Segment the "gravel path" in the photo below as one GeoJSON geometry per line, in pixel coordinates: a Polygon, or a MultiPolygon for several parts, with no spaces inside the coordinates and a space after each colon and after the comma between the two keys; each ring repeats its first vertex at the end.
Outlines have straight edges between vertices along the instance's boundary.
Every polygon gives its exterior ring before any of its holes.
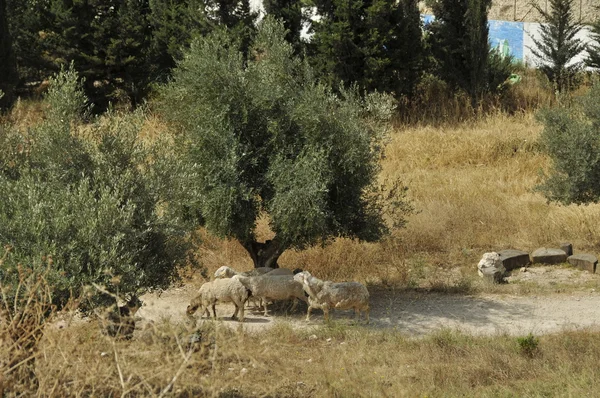
{"type": "MultiPolygon", "coordinates": [[[[428,293],[423,294],[400,292],[381,291],[371,293],[371,320],[370,327],[392,329],[415,336],[431,333],[443,328],[457,329],[466,333],[477,335],[504,334],[514,335],[543,334],[578,328],[598,328],[600,324],[600,296],[597,292],[543,296],[513,296],[499,295],[471,296],[428,293]]],[[[144,322],[153,321],[157,322],[166,319],[172,322],[182,322],[186,319],[184,313],[187,305],[198,289],[189,287],[170,289],[159,297],[155,295],[147,295],[142,298],[146,304],[138,313],[144,322]]],[[[265,317],[259,311],[247,310],[243,327],[249,330],[258,332],[273,325],[280,320],[290,322],[296,327],[302,328],[322,325],[323,317],[321,311],[315,311],[310,323],[304,322],[304,314],[300,312],[290,315],[277,315],[265,317]]],[[[233,312],[233,305],[217,305],[217,316],[232,326],[240,325],[235,321],[227,319],[233,312]]],[[[334,319],[350,322],[353,315],[352,311],[339,311],[334,313],[334,319]]]]}

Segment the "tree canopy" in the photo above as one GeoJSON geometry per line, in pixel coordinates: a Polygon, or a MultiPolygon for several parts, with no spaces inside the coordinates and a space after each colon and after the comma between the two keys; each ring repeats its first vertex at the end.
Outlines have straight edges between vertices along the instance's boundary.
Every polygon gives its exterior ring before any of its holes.
{"type": "MultiPolygon", "coordinates": [[[[187,154],[190,173],[194,175],[187,191],[187,214],[193,216],[215,235],[237,239],[249,253],[256,266],[276,266],[278,257],[288,248],[302,248],[340,236],[375,241],[389,231],[384,219],[385,206],[383,195],[376,183],[386,136],[394,107],[392,97],[375,93],[364,97],[355,89],[342,90],[338,96],[327,86],[318,82],[309,66],[294,55],[293,46],[285,40],[286,31],[281,23],[268,17],[260,23],[247,63],[230,32],[220,31],[194,41],[182,60],[174,70],[172,82],[160,89],[163,115],[182,129],[183,152],[187,154]],[[267,214],[275,238],[259,243],[256,237],[257,219],[267,214]]],[[[392,212],[401,224],[402,196],[404,190],[393,191],[400,198],[392,212]]]]}

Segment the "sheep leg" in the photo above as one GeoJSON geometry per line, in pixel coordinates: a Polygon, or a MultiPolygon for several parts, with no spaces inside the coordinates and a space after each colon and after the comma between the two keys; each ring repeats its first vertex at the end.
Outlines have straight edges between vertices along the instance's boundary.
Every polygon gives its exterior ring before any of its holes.
{"type": "Polygon", "coordinates": [[[296,298],[292,298],[293,302],[291,307],[290,312],[294,312],[295,308],[296,309],[298,301],[296,298]]]}
{"type": "Polygon", "coordinates": [[[241,322],[243,322],[244,318],[244,309],[245,303],[242,301],[234,301],[235,309],[235,311],[233,315],[232,314],[232,319],[236,319],[236,317],[239,312],[239,317],[237,317],[237,319],[241,322]]]}
{"type": "Polygon", "coordinates": [[[243,323],[245,315],[244,312],[244,304],[246,304],[242,301],[243,302],[235,303],[234,301],[234,303],[239,310],[239,315],[238,320],[243,323]]]}
{"type": "Polygon", "coordinates": [[[329,307],[327,306],[323,306],[324,317],[325,321],[329,322],[330,318],[329,317],[329,307]]]}
{"type": "Polygon", "coordinates": [[[306,322],[310,321],[310,315],[313,307],[310,304],[307,311],[306,321],[308,321],[306,322]]]}
{"type": "Polygon", "coordinates": [[[212,305],[213,319],[216,319],[217,318],[216,313],[216,303],[213,303],[212,305]]]}
{"type": "Polygon", "coordinates": [[[263,301],[264,311],[264,316],[267,317],[268,315],[267,308],[267,304],[268,300],[265,298],[263,298],[262,301],[263,301]]]}

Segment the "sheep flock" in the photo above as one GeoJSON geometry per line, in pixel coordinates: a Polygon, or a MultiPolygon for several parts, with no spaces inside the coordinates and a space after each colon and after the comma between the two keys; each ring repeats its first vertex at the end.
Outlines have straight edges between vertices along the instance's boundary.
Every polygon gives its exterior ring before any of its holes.
{"type": "Polygon", "coordinates": [[[330,320],[330,311],[354,309],[357,321],[363,313],[367,323],[369,322],[369,293],[365,285],[358,282],[338,282],[324,281],[312,275],[307,271],[263,267],[244,272],[239,272],[228,266],[218,268],[214,275],[215,279],[202,285],[197,294],[191,301],[186,310],[188,317],[192,317],[198,310],[201,317],[205,314],[210,317],[216,318],[216,304],[230,302],[235,305],[235,311],[231,318],[244,322],[244,306],[251,300],[255,300],[255,306],[262,307],[264,316],[268,316],[268,304],[274,302],[281,302],[292,301],[290,311],[295,311],[299,300],[309,304],[305,321],[309,321],[312,310],[319,309],[323,311],[325,322],[330,320]]]}

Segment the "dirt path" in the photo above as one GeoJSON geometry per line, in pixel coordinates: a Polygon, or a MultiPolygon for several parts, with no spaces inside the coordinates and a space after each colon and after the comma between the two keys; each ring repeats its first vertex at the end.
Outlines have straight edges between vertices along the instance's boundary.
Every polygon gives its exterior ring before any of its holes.
{"type": "MultiPolygon", "coordinates": [[[[443,328],[457,329],[470,334],[479,335],[499,334],[525,335],[531,332],[536,335],[561,331],[566,329],[589,328],[600,328],[600,294],[595,292],[546,296],[512,296],[500,295],[470,296],[435,294],[397,293],[384,291],[371,293],[371,328],[389,328],[414,336],[424,335],[443,328]]],[[[166,319],[172,322],[183,322],[185,309],[190,299],[196,293],[196,288],[190,286],[166,291],[160,297],[153,295],[144,295],[145,306],[137,313],[146,322],[166,319]]],[[[305,322],[303,313],[299,312],[289,315],[263,317],[260,312],[247,310],[244,328],[258,332],[282,320],[301,328],[323,325],[323,318],[321,311],[315,311],[310,323],[305,322]]],[[[233,305],[217,305],[217,316],[232,326],[239,323],[227,319],[233,312],[233,305]]],[[[334,318],[349,322],[353,314],[349,311],[339,311],[334,313],[334,318]]]]}

